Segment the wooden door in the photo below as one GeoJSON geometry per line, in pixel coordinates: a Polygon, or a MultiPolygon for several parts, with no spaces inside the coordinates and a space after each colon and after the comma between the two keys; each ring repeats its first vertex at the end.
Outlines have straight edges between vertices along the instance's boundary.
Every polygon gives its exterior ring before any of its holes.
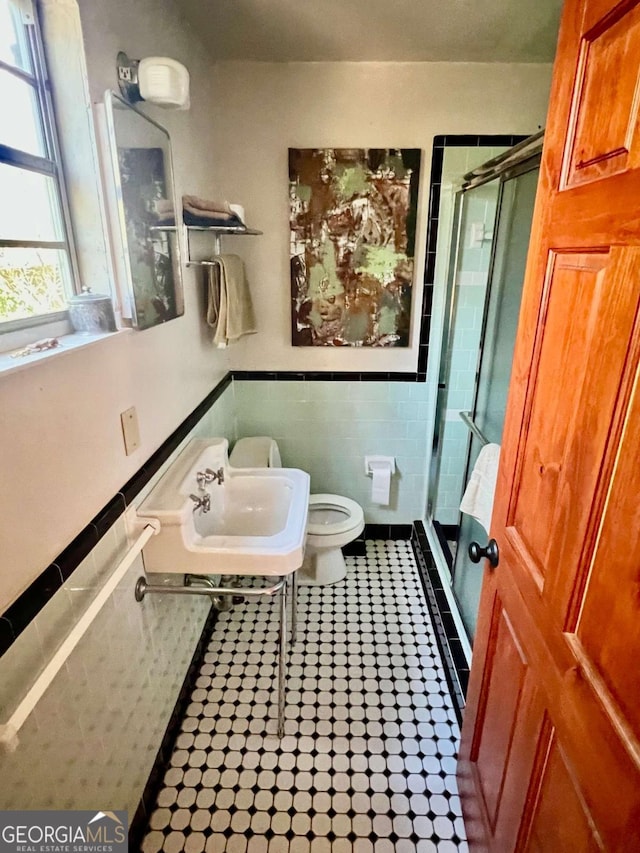
{"type": "Polygon", "coordinates": [[[472,851],[563,853],[594,851],[640,851],[640,162],[640,0],[567,0],[563,15],[515,356],[491,532],[501,548],[499,566],[485,572],[458,772],[459,787],[472,851]]]}

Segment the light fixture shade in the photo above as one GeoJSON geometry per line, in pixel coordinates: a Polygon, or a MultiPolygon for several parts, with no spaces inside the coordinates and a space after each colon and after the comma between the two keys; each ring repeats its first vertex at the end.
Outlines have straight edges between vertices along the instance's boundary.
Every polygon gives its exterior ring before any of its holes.
{"type": "Polygon", "coordinates": [[[173,59],[166,57],[148,57],[140,60],[138,68],[138,82],[140,94],[143,100],[165,108],[188,109],[190,105],[189,86],[189,73],[185,66],[173,59]]]}

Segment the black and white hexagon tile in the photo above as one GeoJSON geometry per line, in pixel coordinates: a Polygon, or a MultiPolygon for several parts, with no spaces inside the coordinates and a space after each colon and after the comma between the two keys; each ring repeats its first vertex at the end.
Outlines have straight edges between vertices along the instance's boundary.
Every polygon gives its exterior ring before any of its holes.
{"type": "Polygon", "coordinates": [[[289,656],[285,737],[276,738],[275,700],[278,627],[277,600],[248,600],[219,615],[141,848],[146,853],[349,853],[455,853],[468,850],[455,779],[455,760],[459,731],[411,545],[404,541],[368,541],[365,557],[347,557],[347,580],[329,587],[300,587],[298,639],[289,656]]]}

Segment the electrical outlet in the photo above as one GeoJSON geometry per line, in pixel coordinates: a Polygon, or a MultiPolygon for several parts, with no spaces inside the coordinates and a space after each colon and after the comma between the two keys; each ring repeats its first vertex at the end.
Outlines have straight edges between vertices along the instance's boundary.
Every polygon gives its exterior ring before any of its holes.
{"type": "Polygon", "coordinates": [[[140,445],[140,436],[136,408],[132,407],[121,413],[121,421],[125,450],[127,456],[132,454],[140,445]]]}

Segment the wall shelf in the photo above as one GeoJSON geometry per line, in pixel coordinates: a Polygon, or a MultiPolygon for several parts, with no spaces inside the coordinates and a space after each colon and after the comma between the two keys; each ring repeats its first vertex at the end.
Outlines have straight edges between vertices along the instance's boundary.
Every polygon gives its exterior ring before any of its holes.
{"type": "Polygon", "coordinates": [[[208,260],[195,260],[191,258],[190,232],[208,233],[214,235],[214,254],[221,254],[221,238],[223,235],[236,236],[259,236],[264,233],[259,230],[238,226],[227,227],[221,226],[190,226],[186,225],[178,226],[170,226],[152,226],[149,230],[153,231],[172,232],[177,232],[180,228],[183,232],[184,239],[183,244],[186,249],[186,266],[208,266],[213,265],[217,262],[208,260]]]}

